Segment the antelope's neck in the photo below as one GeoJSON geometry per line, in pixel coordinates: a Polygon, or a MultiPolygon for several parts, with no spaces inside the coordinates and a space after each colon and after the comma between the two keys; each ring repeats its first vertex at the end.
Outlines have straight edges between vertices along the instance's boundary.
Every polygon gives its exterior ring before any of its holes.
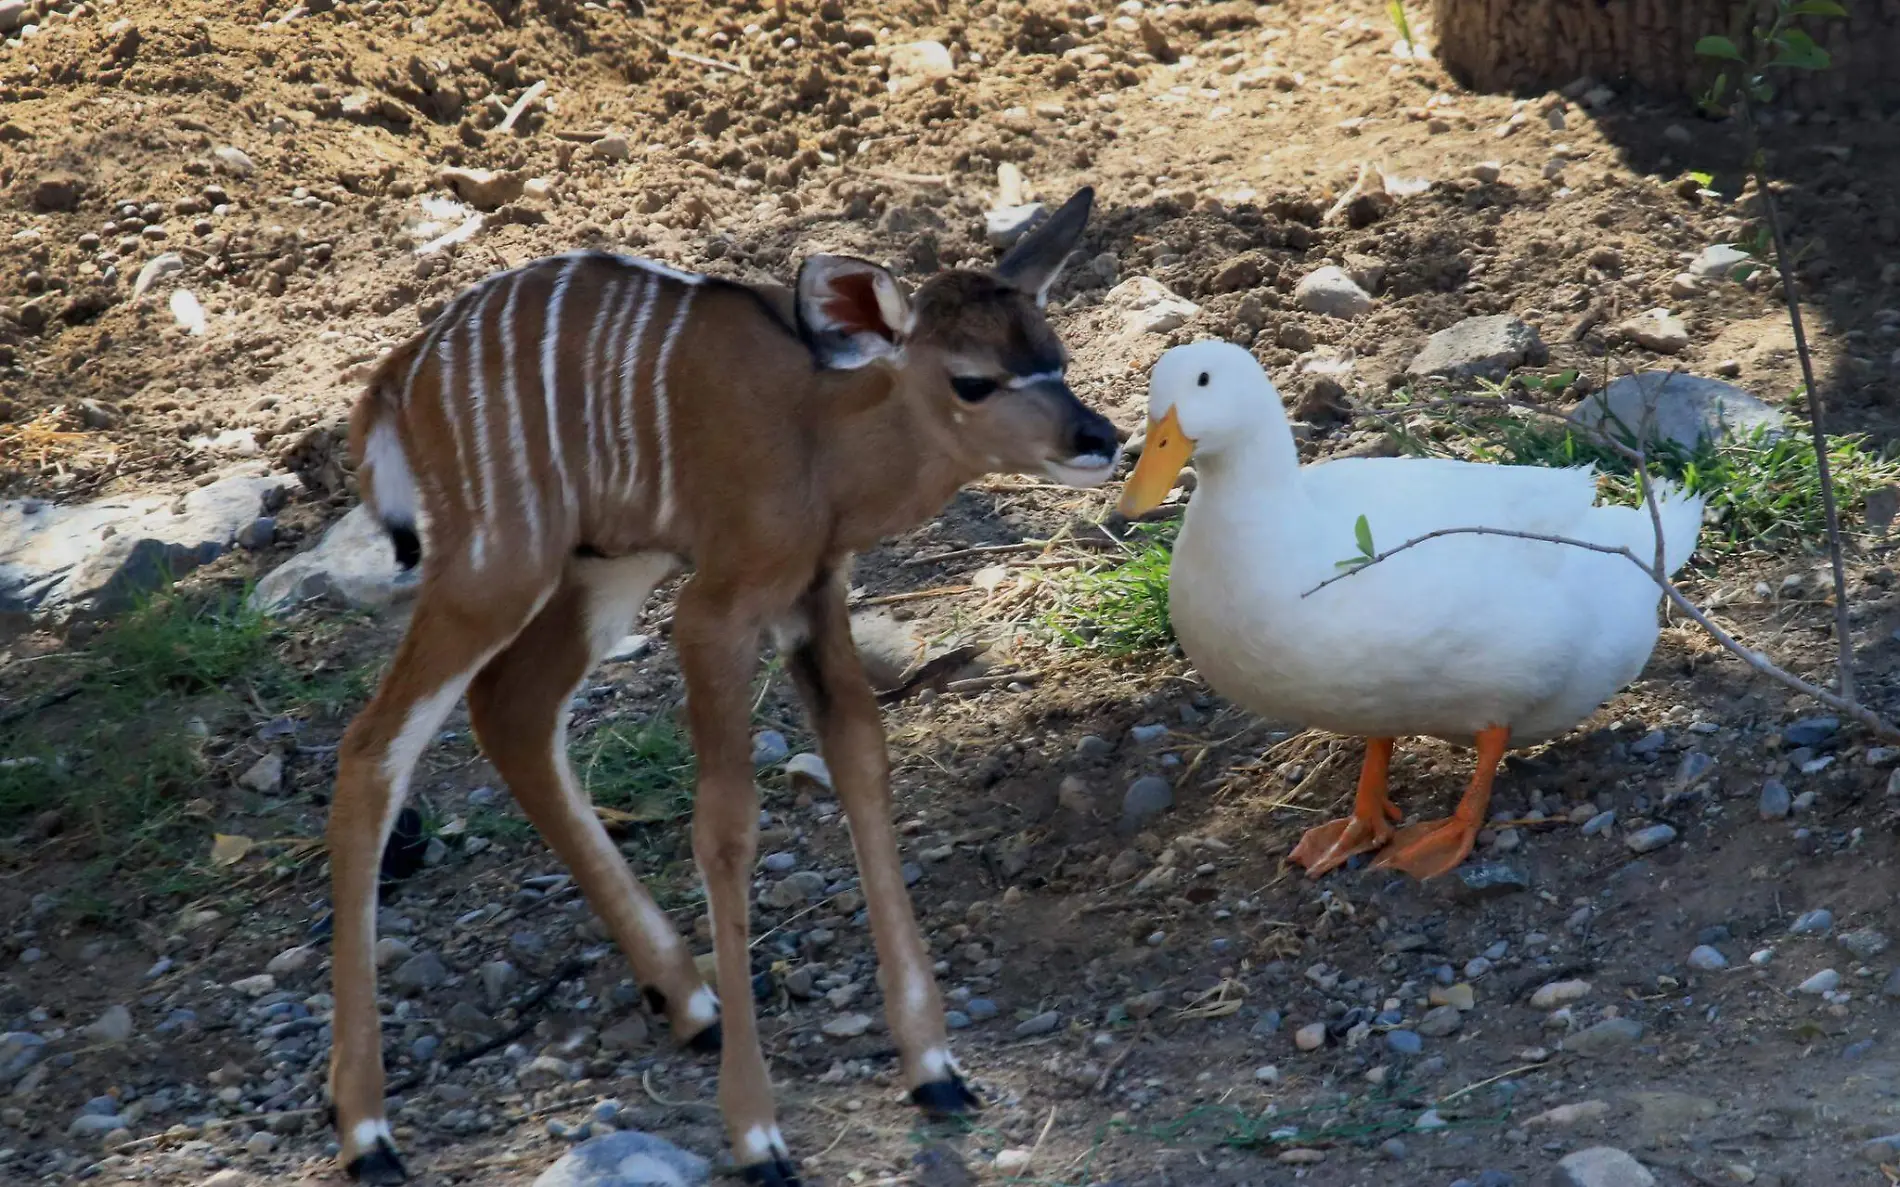
{"type": "Polygon", "coordinates": [[[837,551],[854,552],[865,550],[886,537],[912,529],[939,513],[961,485],[975,477],[958,461],[942,427],[932,423],[894,388],[890,376],[869,376],[835,393],[836,416],[828,417],[816,440],[817,483],[831,511],[837,551]]]}

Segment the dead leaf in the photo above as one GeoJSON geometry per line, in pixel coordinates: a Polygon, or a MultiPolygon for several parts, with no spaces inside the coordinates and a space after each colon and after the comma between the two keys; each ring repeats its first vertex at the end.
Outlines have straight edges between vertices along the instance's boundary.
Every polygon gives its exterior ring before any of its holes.
{"type": "Polygon", "coordinates": [[[255,844],[252,838],[242,835],[214,834],[214,841],[211,852],[211,860],[214,865],[221,866],[234,865],[245,857],[255,844]]]}

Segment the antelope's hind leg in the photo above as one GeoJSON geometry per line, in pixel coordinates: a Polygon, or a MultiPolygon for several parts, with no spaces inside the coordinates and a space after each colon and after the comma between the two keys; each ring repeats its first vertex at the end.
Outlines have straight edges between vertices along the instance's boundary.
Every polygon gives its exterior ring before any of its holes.
{"type": "Polygon", "coordinates": [[[482,670],[469,691],[471,721],[483,749],[534,826],[574,876],[590,906],[608,927],[654,1005],[668,1016],[676,1037],[697,1050],[718,1050],[721,1038],[717,997],[700,979],[688,948],[611,841],[571,769],[567,753],[569,706],[573,693],[604,652],[625,635],[653,586],[676,565],[670,556],[649,553],[613,560],[573,561],[559,590],[517,639],[482,670]]]}
{"type": "Polygon", "coordinates": [[[374,954],[379,869],[385,844],[404,802],[414,766],[476,674],[538,610],[548,590],[527,585],[484,591],[480,600],[463,598],[442,583],[425,584],[407,633],[374,699],[351,723],[339,748],[337,778],[327,829],[333,904],[332,983],[335,1002],[328,1092],[340,1143],[340,1160],[353,1176],[376,1185],[400,1183],[406,1178],[384,1110],[384,1080],[374,954]]]}

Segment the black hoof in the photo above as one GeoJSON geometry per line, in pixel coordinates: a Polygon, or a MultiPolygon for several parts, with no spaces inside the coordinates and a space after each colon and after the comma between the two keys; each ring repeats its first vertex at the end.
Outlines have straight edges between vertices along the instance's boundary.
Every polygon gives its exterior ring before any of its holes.
{"type": "Polygon", "coordinates": [[[723,1044],[722,1024],[716,1020],[688,1039],[686,1045],[692,1051],[703,1054],[717,1054],[722,1050],[723,1044]]]}
{"type": "Polygon", "coordinates": [[[920,1085],[911,1091],[911,1100],[927,1114],[934,1117],[951,1117],[979,1110],[983,1103],[960,1077],[953,1075],[949,1078],[920,1085]]]}
{"type": "Polygon", "coordinates": [[[406,1182],[407,1175],[400,1159],[393,1147],[386,1141],[379,1139],[374,1147],[352,1160],[348,1165],[348,1172],[356,1180],[374,1187],[389,1187],[406,1182]]]}
{"type": "Polygon", "coordinates": [[[742,1168],[741,1172],[743,1180],[758,1187],[803,1187],[796,1168],[790,1161],[775,1158],[772,1162],[756,1164],[742,1168]]]}

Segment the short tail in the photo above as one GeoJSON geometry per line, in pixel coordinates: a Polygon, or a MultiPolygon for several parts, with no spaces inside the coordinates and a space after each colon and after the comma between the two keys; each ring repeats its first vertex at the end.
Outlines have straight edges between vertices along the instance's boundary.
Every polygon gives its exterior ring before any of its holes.
{"type": "Polygon", "coordinates": [[[397,365],[407,365],[406,352],[398,351],[381,365],[354,409],[351,424],[352,453],[358,459],[357,478],[363,501],[389,534],[400,568],[412,570],[421,562],[422,544],[419,529],[421,506],[420,491],[400,433],[399,390],[392,375],[397,365]]]}
{"type": "MultiPolygon", "coordinates": [[[[1698,545],[1705,501],[1702,496],[1689,493],[1681,484],[1668,480],[1655,480],[1654,489],[1663,532],[1665,570],[1670,575],[1675,574],[1690,560],[1698,545]]],[[[1647,558],[1653,555],[1654,538],[1653,527],[1647,526],[1645,547],[1638,550],[1638,555],[1647,558]]]]}

